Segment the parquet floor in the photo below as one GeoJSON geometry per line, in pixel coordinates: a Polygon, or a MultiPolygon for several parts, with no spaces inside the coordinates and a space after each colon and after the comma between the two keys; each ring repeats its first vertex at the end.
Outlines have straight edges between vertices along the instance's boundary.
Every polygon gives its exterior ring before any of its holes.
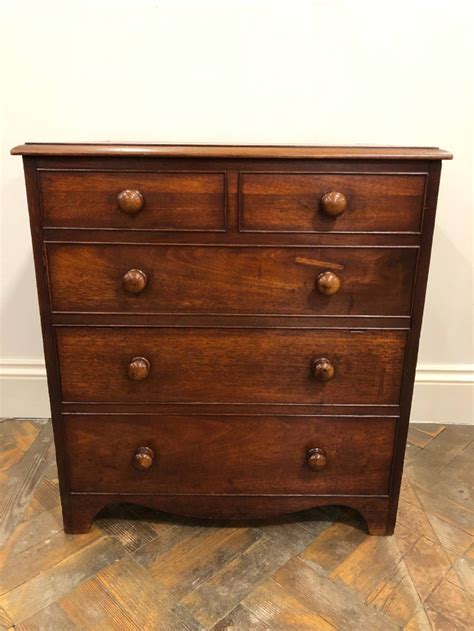
{"type": "Polygon", "coordinates": [[[472,492],[474,452],[474,427],[424,425],[412,426],[396,535],[388,538],[366,536],[363,522],[349,510],[333,508],[308,511],[279,521],[232,524],[187,520],[133,507],[116,507],[96,521],[89,535],[67,536],[62,529],[50,422],[13,419],[0,422],[1,547],[0,629],[61,631],[101,629],[106,630],[163,629],[167,631],[206,629],[264,630],[321,629],[363,630],[474,629],[472,594],[474,590],[474,501],[472,492]]]}

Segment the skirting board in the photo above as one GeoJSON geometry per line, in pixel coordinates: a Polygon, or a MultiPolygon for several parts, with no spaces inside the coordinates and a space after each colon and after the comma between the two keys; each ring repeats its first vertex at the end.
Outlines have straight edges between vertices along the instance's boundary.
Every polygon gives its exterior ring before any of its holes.
{"type": "MultiPolygon", "coordinates": [[[[411,418],[411,422],[429,422],[465,424],[474,424],[474,365],[465,365],[432,364],[419,366],[416,375],[415,390],[411,418]]],[[[0,362],[0,417],[50,417],[50,412],[44,363],[40,360],[18,360],[6,359],[0,362]]]]}

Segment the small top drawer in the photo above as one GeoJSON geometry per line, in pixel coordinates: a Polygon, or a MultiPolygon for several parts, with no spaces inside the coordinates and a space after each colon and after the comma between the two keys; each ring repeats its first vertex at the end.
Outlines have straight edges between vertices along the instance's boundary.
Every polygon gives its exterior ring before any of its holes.
{"type": "Polygon", "coordinates": [[[139,229],[146,230],[225,231],[225,174],[220,172],[158,172],[58,171],[39,171],[39,179],[44,225],[48,227],[61,227],[103,229],[139,229]]]}
{"type": "Polygon", "coordinates": [[[287,232],[294,233],[331,232],[420,232],[426,178],[425,174],[332,174],[298,173],[242,172],[240,176],[240,230],[248,232],[287,232]]]}

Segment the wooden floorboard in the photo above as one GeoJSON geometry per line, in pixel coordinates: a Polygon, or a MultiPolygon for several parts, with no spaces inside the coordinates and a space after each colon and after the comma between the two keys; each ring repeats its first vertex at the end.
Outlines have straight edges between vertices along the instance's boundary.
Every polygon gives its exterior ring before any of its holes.
{"type": "Polygon", "coordinates": [[[393,537],[369,537],[362,519],[354,511],[333,507],[312,510],[275,520],[228,524],[175,517],[135,506],[111,506],[96,520],[89,535],[67,535],[63,533],[50,421],[7,418],[0,423],[0,538],[0,628],[26,631],[113,630],[157,629],[198,631],[204,629],[246,631],[300,629],[323,630],[474,630],[474,427],[429,424],[410,427],[397,526],[393,537]]]}

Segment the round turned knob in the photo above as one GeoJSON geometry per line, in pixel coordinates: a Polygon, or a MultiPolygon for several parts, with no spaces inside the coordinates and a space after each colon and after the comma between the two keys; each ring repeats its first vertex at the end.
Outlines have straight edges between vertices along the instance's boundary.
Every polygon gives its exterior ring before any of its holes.
{"type": "Polygon", "coordinates": [[[325,358],[320,358],[313,361],[312,366],[312,371],[314,376],[318,381],[322,382],[326,382],[330,380],[334,377],[335,373],[335,369],[333,364],[329,360],[325,358]]]}
{"type": "Polygon", "coordinates": [[[343,213],[347,206],[347,197],[342,193],[333,191],[327,193],[322,196],[321,201],[321,207],[324,213],[331,217],[335,217],[343,213]]]}
{"type": "Polygon", "coordinates": [[[126,214],[133,215],[139,212],[143,208],[144,204],[144,198],[142,194],[139,190],[126,189],[120,192],[117,197],[117,204],[120,210],[126,214]]]}
{"type": "Polygon", "coordinates": [[[340,280],[336,274],[330,271],[326,271],[318,275],[316,282],[316,287],[319,292],[324,295],[330,296],[338,292],[340,288],[341,284],[340,280]]]}
{"type": "Polygon", "coordinates": [[[150,362],[146,358],[142,357],[134,357],[131,361],[128,367],[128,375],[130,379],[135,380],[141,380],[145,379],[148,375],[150,370],[150,362]]]}
{"type": "Polygon", "coordinates": [[[147,284],[148,280],[147,275],[143,271],[136,269],[132,269],[126,272],[122,278],[122,285],[124,289],[128,292],[133,294],[137,294],[144,290],[147,284]]]}
{"type": "Polygon", "coordinates": [[[152,466],[154,458],[154,453],[151,448],[147,447],[139,447],[135,452],[133,458],[133,464],[136,469],[144,471],[148,469],[152,466]]]}
{"type": "Polygon", "coordinates": [[[306,461],[309,468],[314,471],[319,471],[325,468],[328,463],[328,459],[325,451],[321,448],[312,448],[307,451],[306,457],[306,461]]]}

